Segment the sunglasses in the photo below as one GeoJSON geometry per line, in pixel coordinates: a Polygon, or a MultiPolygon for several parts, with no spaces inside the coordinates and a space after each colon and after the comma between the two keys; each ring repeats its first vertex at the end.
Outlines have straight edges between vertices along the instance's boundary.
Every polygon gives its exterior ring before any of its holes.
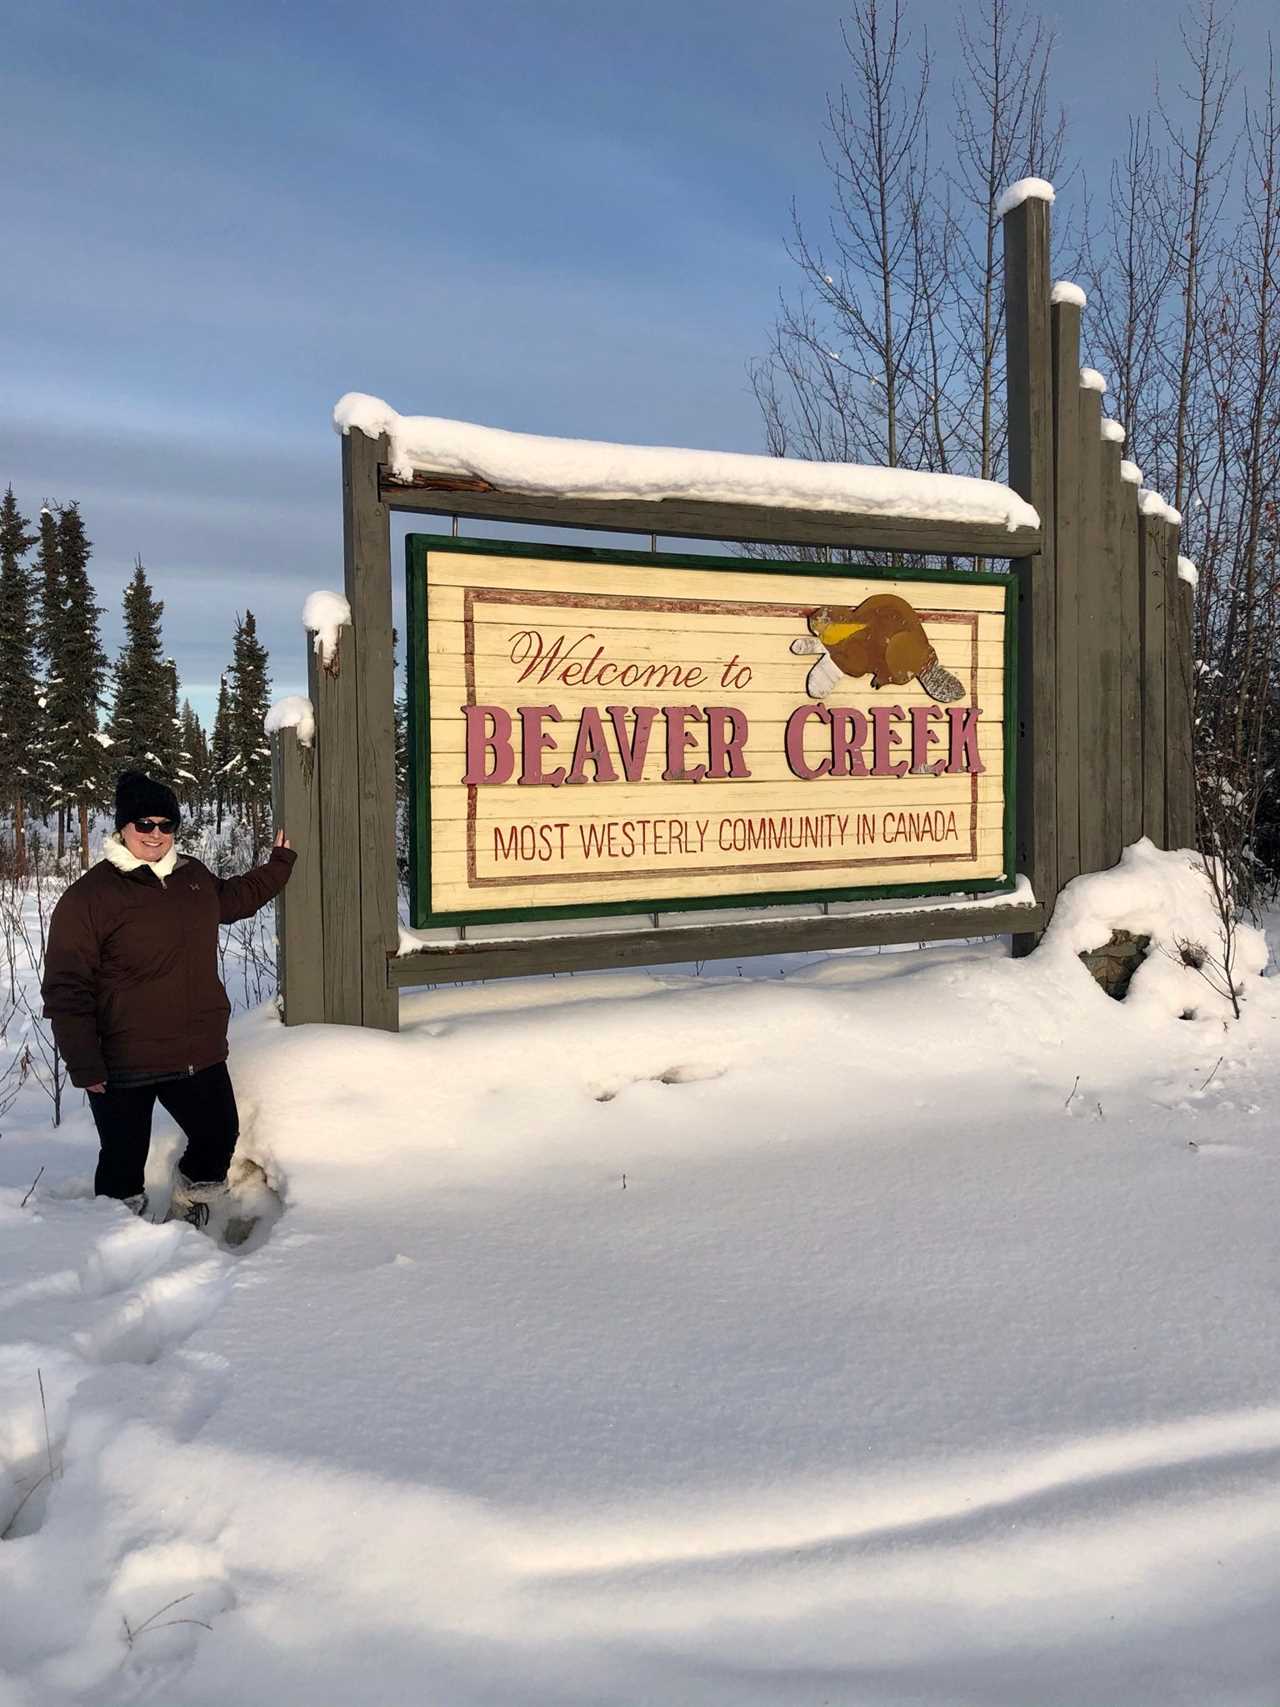
{"type": "Polygon", "coordinates": [[[139,834],[147,835],[157,831],[166,835],[172,835],[177,827],[177,821],[170,818],[151,819],[147,818],[134,820],[134,828],[139,834]]]}

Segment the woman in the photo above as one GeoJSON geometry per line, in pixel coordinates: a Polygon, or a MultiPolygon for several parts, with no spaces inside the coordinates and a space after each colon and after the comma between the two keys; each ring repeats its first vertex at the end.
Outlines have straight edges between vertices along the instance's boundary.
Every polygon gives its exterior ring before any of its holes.
{"type": "Polygon", "coordinates": [[[284,888],[296,856],[281,830],[267,864],[241,876],[222,880],[173,845],[181,811],[172,789],[133,770],[121,774],[116,791],[116,833],[105,840],[103,859],[64,892],[52,916],[43,983],[44,1011],[73,1085],[87,1090],[100,1144],[94,1191],[122,1201],[141,1216],[147,1209],[144,1181],[154,1104],[159,1101],[187,1137],[169,1212],[201,1226],[226,1190],[227,1171],[238,1137],[238,1114],[226,1062],[230,1005],[217,973],[218,926],[251,916],[284,888]]]}

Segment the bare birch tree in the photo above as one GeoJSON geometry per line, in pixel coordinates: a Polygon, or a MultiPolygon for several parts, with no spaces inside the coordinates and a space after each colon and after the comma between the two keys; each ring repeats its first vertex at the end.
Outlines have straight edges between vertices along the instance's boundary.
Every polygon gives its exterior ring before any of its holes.
{"type": "Polygon", "coordinates": [[[796,211],[788,251],[802,277],[798,294],[783,298],[768,353],[751,371],[771,451],[825,460],[854,460],[913,466],[925,461],[938,436],[928,403],[930,360],[927,324],[928,270],[937,263],[936,248],[926,238],[929,139],[927,117],[930,63],[926,42],[914,54],[902,0],[857,0],[842,31],[851,81],[829,96],[822,156],[834,198],[824,241],[813,239],[796,211]]]}
{"type": "Polygon", "coordinates": [[[996,207],[999,195],[1012,182],[1030,175],[1055,180],[1062,161],[1066,126],[1063,111],[1052,107],[1049,70],[1056,36],[1042,21],[1012,10],[1007,0],[984,0],[977,21],[971,27],[962,11],[957,14],[957,32],[966,75],[953,86],[952,138],[955,152],[950,178],[956,201],[945,210],[956,264],[948,274],[955,282],[954,308],[964,355],[962,371],[973,392],[955,413],[965,437],[966,469],[992,479],[1003,454],[1005,427],[1003,408],[1003,255],[996,207]]]}

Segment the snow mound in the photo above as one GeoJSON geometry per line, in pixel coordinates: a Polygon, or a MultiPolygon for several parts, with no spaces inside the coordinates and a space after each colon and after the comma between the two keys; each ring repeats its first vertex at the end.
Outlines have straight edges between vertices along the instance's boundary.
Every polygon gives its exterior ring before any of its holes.
{"type": "Polygon", "coordinates": [[[314,635],[314,647],[322,662],[326,662],[337,652],[341,627],[352,625],[351,606],[344,595],[330,591],[318,590],[309,594],[304,604],[302,616],[304,628],[314,635]]]}
{"type": "MultiPolygon", "coordinates": [[[[1058,898],[1048,930],[1031,959],[1049,963],[1063,974],[1092,981],[1076,957],[1108,943],[1114,930],[1151,938],[1147,954],[1131,982],[1125,1004],[1154,1018],[1192,1018],[1216,1023],[1234,1017],[1223,966],[1222,926],[1202,857],[1192,850],[1162,851],[1146,837],[1126,849],[1117,867],[1073,880],[1058,898]]],[[[1242,1001],[1247,1000],[1268,959],[1265,935],[1248,924],[1236,925],[1233,974],[1242,1001]]]]}
{"type": "Polygon", "coordinates": [[[1053,284],[1050,300],[1052,304],[1069,304],[1084,309],[1087,304],[1086,294],[1080,286],[1070,281],[1060,280],[1053,284]]]}
{"type": "Polygon", "coordinates": [[[1052,205],[1056,196],[1054,186],[1047,180],[1036,177],[1027,177],[1012,184],[1001,193],[996,204],[996,216],[1002,218],[1029,199],[1041,199],[1052,205]]]}
{"type": "MultiPolygon", "coordinates": [[[[7,1707],[444,1702],[559,1707],[795,1707],[799,1703],[1270,1703],[1280,1654],[1274,1611],[1280,1592],[1280,1342],[1271,1330],[1280,1171],[1279,979],[1256,979],[1240,1025],[1178,1023],[1151,960],[1122,1004],[1103,997],[1075,958],[1076,939],[1153,921],[1160,942],[1206,922],[1191,859],[1144,845],[1068,892],[1047,945],[1021,960],[994,942],[523,979],[405,993],[399,1033],[281,1024],[270,1004],[234,1022],[231,1059],[243,1122],[237,1190],[254,1159],[289,1206],[261,1244],[226,1251],[187,1225],[150,1226],[90,1194],[96,1138],[82,1097],[51,1138],[46,1105],[7,1115],[0,1151],[0,1534],[0,1701],[7,1707]]],[[[167,1192],[178,1140],[147,1174],[167,1192]]]]}
{"type": "Polygon", "coordinates": [[[1123,460],[1120,465],[1120,472],[1122,480],[1132,485],[1141,487],[1144,477],[1143,472],[1133,461],[1123,460]]]}
{"type": "Polygon", "coordinates": [[[1038,512],[1006,486],[979,478],[850,464],[809,462],[756,454],[620,444],[525,434],[431,416],[402,416],[381,399],[349,392],[334,406],[334,426],[342,434],[358,430],[372,437],[389,436],[391,466],[397,478],[408,479],[416,468],[478,480],[506,492],[656,502],[669,499],[761,505],[836,513],[851,511],[879,517],[987,524],[1012,529],[1039,526],[1038,512]]]}
{"type": "Polygon", "coordinates": [[[1120,444],[1124,442],[1126,435],[1124,425],[1117,420],[1103,417],[1100,428],[1101,436],[1104,441],[1120,444]]]}
{"type": "Polygon", "coordinates": [[[1091,367],[1085,366],[1080,368],[1079,378],[1081,387],[1087,390],[1094,391],[1104,395],[1108,389],[1107,381],[1099,371],[1091,367]]]}
{"type": "Polygon", "coordinates": [[[314,708],[308,696],[290,695],[282,698],[272,705],[264,720],[264,731],[268,736],[287,728],[294,729],[298,743],[309,748],[313,744],[315,729],[314,708]]]}
{"type": "Polygon", "coordinates": [[[1179,578],[1187,582],[1194,588],[1198,585],[1198,568],[1194,561],[1183,555],[1179,555],[1177,561],[1177,571],[1179,578]]]}

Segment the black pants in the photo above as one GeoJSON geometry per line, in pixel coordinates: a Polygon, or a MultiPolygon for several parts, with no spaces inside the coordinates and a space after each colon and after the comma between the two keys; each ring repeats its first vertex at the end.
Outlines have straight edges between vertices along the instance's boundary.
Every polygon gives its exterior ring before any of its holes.
{"type": "Polygon", "coordinates": [[[87,1096],[100,1139],[100,1154],[95,1176],[95,1194],[123,1199],[143,1192],[154,1106],[157,1101],[173,1117],[189,1142],[178,1166],[190,1182],[224,1181],[238,1137],[238,1112],[226,1063],[219,1063],[187,1077],[138,1086],[108,1086],[105,1092],[87,1096]]]}

